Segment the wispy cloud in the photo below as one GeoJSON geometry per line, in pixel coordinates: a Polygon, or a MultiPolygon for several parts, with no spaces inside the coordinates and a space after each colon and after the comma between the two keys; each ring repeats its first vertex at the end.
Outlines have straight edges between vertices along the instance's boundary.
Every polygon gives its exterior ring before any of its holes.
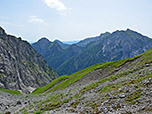
{"type": "Polygon", "coordinates": [[[51,8],[55,8],[57,10],[64,11],[69,9],[65,7],[65,6],[61,1],[57,0],[44,0],[45,4],[49,7],[51,8]]]}
{"type": "Polygon", "coordinates": [[[39,18],[36,16],[30,16],[28,21],[29,23],[40,24],[44,24],[45,23],[44,19],[39,18]]]}

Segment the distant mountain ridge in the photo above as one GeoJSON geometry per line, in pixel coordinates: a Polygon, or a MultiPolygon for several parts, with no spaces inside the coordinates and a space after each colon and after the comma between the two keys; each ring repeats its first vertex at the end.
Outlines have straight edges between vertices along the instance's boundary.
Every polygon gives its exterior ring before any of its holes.
{"type": "Polygon", "coordinates": [[[107,32],[103,34],[100,34],[100,36],[87,38],[83,40],[82,40],[79,42],[75,44],[81,47],[84,47],[88,45],[89,43],[100,40],[101,38],[109,36],[110,34],[111,33],[107,32]]]}
{"type": "Polygon", "coordinates": [[[100,63],[103,62],[114,61],[118,60],[135,56],[140,54],[151,48],[152,48],[152,39],[149,38],[135,31],[128,29],[126,31],[122,30],[118,30],[112,33],[107,32],[95,37],[89,38],[87,38],[75,44],[71,45],[70,44],[68,48],[64,48],[60,45],[63,43],[53,42],[51,42],[47,40],[47,43],[40,40],[32,45],[35,50],[39,53],[42,54],[50,66],[52,66],[57,71],[59,75],[71,74],[75,72],[83,69],[94,64],[100,63]],[[42,46],[40,45],[45,45],[45,49],[43,46],[44,51],[41,50],[42,46]]]}
{"type": "Polygon", "coordinates": [[[70,44],[67,44],[62,42],[58,40],[53,41],[57,43],[61,46],[62,49],[66,49],[70,47],[70,44]]]}
{"type": "MultiPolygon", "coordinates": [[[[34,50],[30,44],[26,41],[24,41],[20,38],[16,38],[15,36],[9,35],[6,34],[3,28],[0,27],[0,88],[11,89],[16,90],[20,90],[23,92],[27,93],[31,91],[32,91],[32,89],[43,86],[47,84],[58,77],[58,76],[55,70],[48,66],[46,62],[43,57],[34,50]]],[[[43,45],[40,46],[43,47],[47,44],[46,43],[44,39],[43,45]]]]}

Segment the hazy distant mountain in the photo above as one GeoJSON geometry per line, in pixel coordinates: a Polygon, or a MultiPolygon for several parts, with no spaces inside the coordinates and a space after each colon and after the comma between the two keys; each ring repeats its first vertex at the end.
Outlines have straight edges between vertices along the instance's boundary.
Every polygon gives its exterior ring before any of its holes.
{"type": "MultiPolygon", "coordinates": [[[[21,38],[16,38],[15,36],[7,35],[4,30],[0,27],[0,88],[11,89],[20,90],[24,92],[28,92],[31,91],[31,88],[35,88],[40,87],[47,84],[53,80],[54,79],[58,77],[57,73],[52,68],[48,66],[46,62],[42,56],[36,52],[28,42],[21,40],[21,38]]],[[[46,43],[45,41],[41,44],[45,44],[45,45],[40,45],[40,47],[45,48],[47,47],[45,47],[46,43]]],[[[42,53],[45,50],[41,50],[42,53]]]]}
{"type": "Polygon", "coordinates": [[[62,47],[60,48],[66,49],[70,47],[70,44],[67,44],[62,42],[58,40],[53,41],[56,42],[62,47]]]}
{"type": "Polygon", "coordinates": [[[69,58],[70,58],[77,55],[81,53],[81,49],[76,45],[75,44],[71,45],[68,45],[64,44],[60,41],[54,40],[56,41],[52,42],[45,38],[40,39],[38,42],[32,44],[33,48],[42,55],[43,55],[46,60],[50,66],[51,66],[56,69],[67,60],[69,60],[69,58]],[[68,46],[69,48],[66,47],[68,46]]]}
{"type": "Polygon", "coordinates": [[[92,42],[100,40],[102,38],[109,36],[111,34],[108,32],[105,33],[100,35],[100,38],[98,35],[97,37],[87,38],[81,41],[76,44],[77,45],[81,47],[85,47],[86,46],[92,42]]]}
{"type": "Polygon", "coordinates": [[[65,49],[64,49],[58,44],[54,44],[58,42],[54,42],[49,44],[49,45],[42,39],[37,42],[33,44],[33,46],[38,52],[44,56],[47,61],[49,65],[56,69],[59,75],[70,74],[87,67],[97,63],[105,62],[109,61],[113,61],[131,57],[138,55],[151,48],[152,48],[152,39],[149,38],[129,29],[125,30],[127,31],[118,31],[118,30],[112,33],[111,34],[107,32],[98,36],[90,38],[88,38],[77,43],[73,45],[69,46],[69,48],[65,49]],[[41,50],[42,46],[40,45],[45,45],[44,47],[45,53],[41,50]]]}

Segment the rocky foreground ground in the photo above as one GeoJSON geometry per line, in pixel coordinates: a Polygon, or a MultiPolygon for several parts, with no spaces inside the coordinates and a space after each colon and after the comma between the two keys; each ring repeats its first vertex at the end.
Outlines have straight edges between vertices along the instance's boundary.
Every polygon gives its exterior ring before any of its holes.
{"type": "MultiPolygon", "coordinates": [[[[5,114],[13,113],[20,114],[38,114],[42,113],[47,114],[152,114],[152,67],[151,63],[145,66],[135,67],[130,63],[126,63],[125,67],[123,66],[115,71],[115,72],[111,77],[105,78],[99,81],[95,81],[95,79],[86,84],[86,81],[88,78],[93,76],[97,77],[97,75],[101,75],[100,73],[101,69],[98,69],[95,73],[94,71],[90,72],[87,76],[83,78],[69,87],[61,91],[52,92],[47,94],[35,95],[30,94],[18,95],[19,96],[13,95],[9,95],[11,94],[0,92],[0,113],[5,114]],[[127,71],[126,67],[129,67],[127,71]]],[[[139,59],[134,61],[138,63],[139,59]]]]}

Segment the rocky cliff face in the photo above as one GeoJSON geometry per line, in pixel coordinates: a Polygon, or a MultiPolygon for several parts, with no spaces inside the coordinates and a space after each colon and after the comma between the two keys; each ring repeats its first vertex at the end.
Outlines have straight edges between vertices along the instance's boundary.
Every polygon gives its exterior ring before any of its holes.
{"type": "Polygon", "coordinates": [[[53,69],[48,66],[46,62],[41,55],[38,54],[27,41],[20,40],[22,39],[20,38],[16,38],[15,36],[7,35],[4,30],[0,27],[0,88],[12,89],[19,90],[26,92],[32,91],[33,88],[36,88],[44,85],[48,83],[52,80],[56,78],[57,78],[58,75],[57,74],[53,69]]]}

